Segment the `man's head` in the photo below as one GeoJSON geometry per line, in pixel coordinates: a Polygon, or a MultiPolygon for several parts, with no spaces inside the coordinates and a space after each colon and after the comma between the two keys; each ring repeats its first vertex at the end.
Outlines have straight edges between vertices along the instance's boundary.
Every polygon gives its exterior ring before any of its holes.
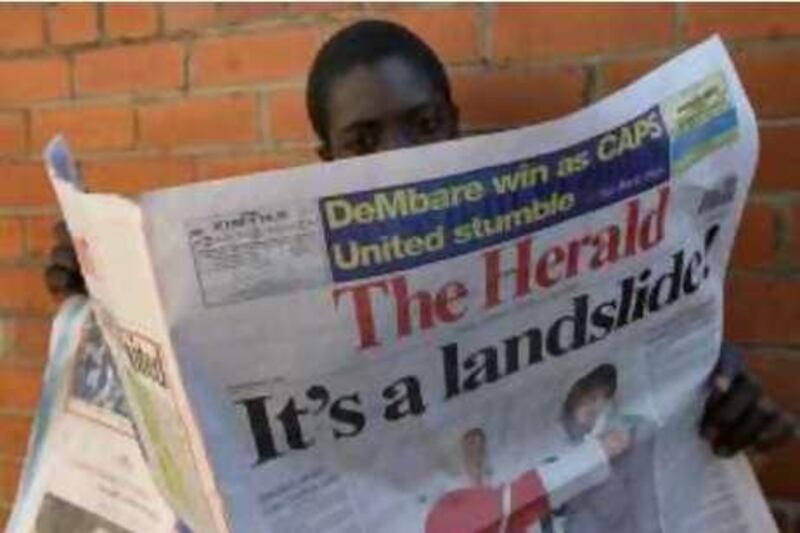
{"type": "Polygon", "coordinates": [[[466,473],[475,484],[481,484],[484,472],[486,455],[486,436],[483,430],[479,428],[472,428],[463,434],[461,440],[462,456],[466,473]]]}
{"type": "Polygon", "coordinates": [[[596,425],[612,406],[617,384],[617,373],[615,367],[609,364],[604,364],[597,367],[589,373],[578,380],[571,388],[564,402],[562,417],[562,421],[569,436],[573,439],[580,439],[594,430],[596,425]]]}
{"type": "Polygon", "coordinates": [[[415,35],[401,26],[383,21],[364,20],[356,23],[338,32],[320,50],[311,68],[306,91],[308,113],[313,127],[320,141],[319,153],[322,159],[328,160],[361,155],[455,138],[459,134],[457,109],[452,102],[449,81],[442,64],[430,47],[415,35]]]}

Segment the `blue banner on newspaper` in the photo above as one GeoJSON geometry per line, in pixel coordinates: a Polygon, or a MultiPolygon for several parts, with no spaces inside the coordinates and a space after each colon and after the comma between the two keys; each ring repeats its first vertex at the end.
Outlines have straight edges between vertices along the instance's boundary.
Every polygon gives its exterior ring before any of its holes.
{"type": "Polygon", "coordinates": [[[337,282],[355,280],[407,269],[474,251],[526,235],[638,194],[668,180],[670,175],[670,147],[669,136],[658,108],[654,107],[625,124],[576,145],[529,159],[409,184],[322,198],[320,204],[333,279],[337,282]]]}

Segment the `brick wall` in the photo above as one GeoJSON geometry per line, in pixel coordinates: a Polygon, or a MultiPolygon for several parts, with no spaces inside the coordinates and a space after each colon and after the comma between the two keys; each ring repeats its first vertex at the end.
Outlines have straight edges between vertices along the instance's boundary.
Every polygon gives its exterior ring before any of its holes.
{"type": "MultiPolygon", "coordinates": [[[[727,302],[727,336],[747,348],[752,365],[770,390],[789,407],[800,409],[800,272],[800,5],[542,5],[197,4],[165,5],[28,4],[0,6],[0,524],[8,512],[39,388],[50,315],[54,307],[43,285],[41,271],[51,240],[49,229],[57,214],[39,159],[43,144],[57,131],[65,131],[77,153],[90,188],[132,194],[152,187],[190,182],[259,169],[281,167],[314,160],[314,144],[303,103],[304,75],[320,42],[345,23],[366,16],[388,18],[406,24],[431,43],[448,64],[467,130],[478,131],[537,122],[574,110],[614,90],[671,55],[717,30],[726,37],[761,121],[763,147],[760,168],[736,249],[727,302]]],[[[800,515],[792,505],[800,501],[800,446],[796,446],[759,461],[759,475],[787,520],[800,515]]]]}

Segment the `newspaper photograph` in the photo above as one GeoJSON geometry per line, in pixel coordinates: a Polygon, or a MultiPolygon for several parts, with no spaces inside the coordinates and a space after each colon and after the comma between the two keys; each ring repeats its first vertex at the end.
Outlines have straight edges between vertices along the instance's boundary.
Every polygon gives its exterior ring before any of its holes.
{"type": "Polygon", "coordinates": [[[186,532],[156,488],[131,423],[123,391],[106,344],[86,298],[74,296],[63,303],[54,320],[44,392],[40,404],[16,503],[7,529],[8,533],[85,533],[101,531],[112,533],[139,532],[186,532]]]}
{"type": "Polygon", "coordinates": [[[47,150],[48,170],[77,249],[99,323],[109,343],[156,483],[177,514],[195,531],[336,532],[768,532],[776,529],[746,459],[718,460],[697,433],[701,410],[722,341],[724,279],[731,249],[756,164],[758,145],[756,118],[722,42],[715,37],[687,51],[622,90],[572,115],[540,125],[385,153],[154,191],[133,199],[84,192],[64,139],[56,139],[47,150]]]}

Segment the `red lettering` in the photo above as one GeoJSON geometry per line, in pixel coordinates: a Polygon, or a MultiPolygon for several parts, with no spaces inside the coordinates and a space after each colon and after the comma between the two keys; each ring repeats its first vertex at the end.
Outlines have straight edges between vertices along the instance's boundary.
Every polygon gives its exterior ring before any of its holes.
{"type": "Polygon", "coordinates": [[[553,273],[552,270],[555,269],[564,262],[565,256],[564,250],[560,246],[556,246],[547,250],[539,259],[536,266],[536,281],[539,286],[547,288],[553,285],[559,281],[561,277],[558,273],[553,273]]]}
{"type": "Polygon", "coordinates": [[[572,277],[578,274],[579,267],[580,251],[581,247],[590,236],[586,235],[582,239],[570,241],[568,244],[566,272],[565,277],[568,278],[572,277]]]}
{"type": "Polygon", "coordinates": [[[468,292],[464,284],[456,281],[452,281],[445,284],[438,292],[435,299],[436,310],[436,314],[439,319],[445,322],[452,322],[458,320],[464,315],[466,308],[462,307],[459,311],[449,307],[468,295],[468,292]]]}
{"type": "MultiPolygon", "coordinates": [[[[485,308],[489,309],[502,303],[501,294],[501,279],[505,273],[500,269],[501,253],[504,248],[495,248],[484,253],[486,275],[485,280],[486,299],[485,308]]],[[[514,272],[515,282],[515,298],[523,297],[531,292],[530,273],[531,268],[532,238],[526,238],[516,242],[516,268],[514,272]]]]}
{"type": "Polygon", "coordinates": [[[532,241],[529,237],[517,242],[517,260],[516,283],[516,290],[515,297],[517,298],[525,296],[531,292],[530,279],[530,272],[532,241]]]}
{"type": "Polygon", "coordinates": [[[366,349],[380,344],[377,338],[376,333],[375,322],[371,304],[370,293],[370,289],[381,289],[385,294],[388,290],[387,281],[374,281],[360,285],[337,288],[333,290],[334,305],[338,307],[339,298],[343,294],[352,293],[356,320],[359,336],[359,349],[366,349]]]}
{"type": "Polygon", "coordinates": [[[419,310],[419,322],[421,330],[428,329],[434,325],[434,318],[433,297],[430,292],[422,290],[417,291],[413,293],[409,293],[406,278],[399,276],[390,280],[395,301],[397,322],[397,331],[398,337],[410,335],[412,331],[412,304],[417,303],[419,310]]]}
{"type": "Polygon", "coordinates": [[[637,198],[627,203],[627,221],[625,241],[625,249],[624,256],[629,257],[637,253],[637,240],[638,234],[637,230],[639,225],[639,199],[637,198]]]}
{"type": "Polygon", "coordinates": [[[496,248],[487,251],[483,254],[485,262],[485,285],[486,299],[485,308],[489,309],[498,305],[501,303],[500,294],[500,279],[501,275],[500,266],[500,258],[501,248],[496,248]]]}

